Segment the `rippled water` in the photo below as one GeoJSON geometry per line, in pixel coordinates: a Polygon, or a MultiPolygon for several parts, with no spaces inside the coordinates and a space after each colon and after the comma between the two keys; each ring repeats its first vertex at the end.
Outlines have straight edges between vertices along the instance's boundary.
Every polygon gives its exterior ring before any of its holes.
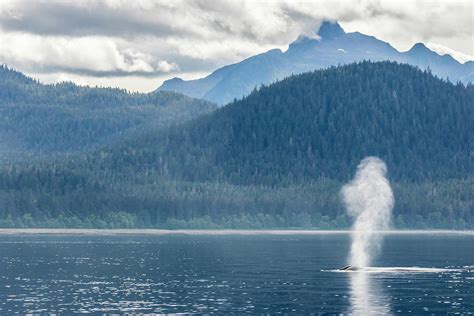
{"type": "Polygon", "coordinates": [[[358,314],[379,313],[468,313],[474,311],[474,271],[474,236],[452,235],[386,235],[382,256],[374,263],[375,271],[341,273],[333,270],[345,264],[349,245],[349,236],[329,234],[309,236],[70,236],[0,236],[0,314],[19,313],[123,312],[148,313],[285,313],[352,312],[358,314]],[[419,269],[406,270],[402,267],[418,267],[419,269]],[[426,271],[421,268],[437,268],[426,271]]]}

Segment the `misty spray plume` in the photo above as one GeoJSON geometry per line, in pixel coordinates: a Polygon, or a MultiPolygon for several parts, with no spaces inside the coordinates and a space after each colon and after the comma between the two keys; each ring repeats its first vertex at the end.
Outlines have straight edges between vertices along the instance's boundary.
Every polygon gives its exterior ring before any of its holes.
{"type": "Polygon", "coordinates": [[[343,198],[348,214],[356,219],[352,228],[352,243],[350,253],[350,264],[356,267],[361,268],[369,266],[373,257],[377,254],[380,249],[382,241],[380,231],[388,228],[394,203],[394,199],[390,184],[386,177],[387,169],[386,165],[383,160],[376,157],[368,157],[363,159],[357,168],[356,174],[353,180],[343,186],[342,191],[343,198]]]}

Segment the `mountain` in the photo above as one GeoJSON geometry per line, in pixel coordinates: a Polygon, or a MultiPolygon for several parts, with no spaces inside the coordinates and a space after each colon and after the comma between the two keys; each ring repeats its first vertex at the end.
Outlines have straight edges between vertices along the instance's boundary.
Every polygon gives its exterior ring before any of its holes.
{"type": "Polygon", "coordinates": [[[117,89],[80,87],[70,83],[63,83],[51,85],[45,85],[5,66],[0,66],[0,157],[11,157],[24,154],[31,155],[48,155],[54,153],[68,153],[86,150],[121,139],[135,132],[162,127],[181,122],[213,110],[216,106],[209,102],[195,99],[173,92],[162,92],[146,94],[131,93],[117,89]]]}
{"type": "Polygon", "coordinates": [[[362,62],[293,76],[253,92],[249,96],[210,113],[159,133],[152,132],[98,149],[92,153],[66,161],[62,160],[43,164],[4,166],[0,169],[0,200],[5,206],[0,208],[0,219],[11,218],[0,225],[35,225],[81,227],[222,227],[283,227],[306,226],[325,228],[347,227],[349,223],[339,197],[339,191],[343,183],[352,177],[357,165],[363,157],[375,155],[386,161],[396,197],[394,222],[397,227],[474,228],[474,204],[472,150],[474,107],[474,87],[442,81],[431,74],[408,65],[391,62],[362,62]]]}
{"type": "MultiPolygon", "coordinates": [[[[174,129],[174,132],[161,135],[166,140],[161,139],[166,145],[141,143],[135,140],[132,147],[134,158],[142,166],[155,161],[154,157],[159,156],[162,162],[168,157],[167,168],[185,179],[192,180],[196,179],[205,180],[217,177],[238,184],[261,184],[276,185],[283,179],[294,181],[304,181],[327,177],[342,180],[349,179],[361,158],[371,155],[379,156],[387,162],[392,178],[398,180],[445,179],[451,177],[460,177],[473,172],[471,142],[473,138],[472,123],[474,119],[474,89],[460,84],[454,85],[408,65],[391,62],[363,62],[289,77],[283,81],[261,88],[242,100],[233,102],[212,114],[191,122],[187,128],[174,129]]],[[[128,150],[116,153],[117,158],[128,154],[128,150]]]]}
{"type": "Polygon", "coordinates": [[[337,22],[322,22],[316,38],[301,36],[289,46],[286,52],[276,49],[246,59],[241,62],[220,68],[204,78],[195,80],[185,81],[179,78],[174,78],[166,81],[156,90],[161,91],[176,91],[193,97],[202,98],[220,104],[224,104],[247,95],[256,87],[282,79],[292,74],[297,74],[318,69],[365,60],[376,61],[395,61],[417,66],[423,70],[429,68],[433,74],[443,78],[448,78],[454,82],[461,81],[465,83],[474,82],[474,73],[473,62],[462,64],[458,62],[449,55],[440,56],[420,43],[415,44],[408,52],[399,52],[389,44],[374,37],[365,35],[358,32],[346,33],[337,22]]]}

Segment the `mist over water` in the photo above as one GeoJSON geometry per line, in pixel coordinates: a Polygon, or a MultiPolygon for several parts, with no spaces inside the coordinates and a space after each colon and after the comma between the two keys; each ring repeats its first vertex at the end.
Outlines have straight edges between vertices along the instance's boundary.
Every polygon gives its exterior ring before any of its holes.
{"type": "Polygon", "coordinates": [[[348,214],[355,219],[352,229],[352,242],[349,260],[349,264],[361,268],[370,266],[372,259],[377,255],[381,248],[382,238],[380,231],[388,229],[394,202],[393,193],[388,180],[386,177],[387,171],[387,167],[383,160],[376,157],[368,157],[363,159],[358,166],[354,179],[344,185],[341,191],[342,195],[348,214]]]}

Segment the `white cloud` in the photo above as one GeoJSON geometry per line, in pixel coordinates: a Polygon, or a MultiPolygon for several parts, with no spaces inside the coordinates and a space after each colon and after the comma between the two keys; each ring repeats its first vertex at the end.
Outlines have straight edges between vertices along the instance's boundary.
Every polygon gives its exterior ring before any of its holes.
{"type": "Polygon", "coordinates": [[[450,55],[458,61],[462,63],[464,63],[468,61],[474,61],[474,56],[457,51],[443,45],[435,43],[430,43],[430,42],[426,44],[427,47],[441,55],[449,54],[450,55]]]}
{"type": "Polygon", "coordinates": [[[94,36],[71,38],[52,36],[41,36],[34,34],[14,32],[0,32],[0,58],[12,65],[21,69],[51,71],[49,70],[62,71],[67,70],[74,73],[95,73],[99,76],[103,73],[142,73],[167,72],[177,69],[176,63],[160,60],[156,60],[149,54],[142,53],[131,48],[121,49],[112,38],[94,36]]]}
{"type": "Polygon", "coordinates": [[[461,60],[474,55],[473,38],[473,0],[416,0],[406,1],[384,0],[357,0],[349,2],[342,0],[298,1],[218,0],[138,0],[70,1],[52,0],[48,1],[9,0],[0,2],[0,61],[26,72],[48,74],[63,73],[90,78],[108,78],[109,84],[148,92],[150,79],[176,76],[189,77],[193,74],[210,72],[219,67],[274,48],[284,49],[301,34],[312,35],[323,19],[338,20],[347,31],[359,31],[389,42],[399,50],[408,50],[415,42],[436,43],[437,51],[451,52],[440,46],[451,48],[454,57],[461,60]],[[143,78],[143,89],[138,86],[139,78],[143,78]],[[130,76],[130,82],[116,79],[130,76]]]}
{"type": "Polygon", "coordinates": [[[236,38],[238,39],[233,39],[211,40],[204,42],[198,42],[182,41],[174,39],[170,39],[166,41],[169,46],[174,48],[181,56],[186,56],[198,60],[204,60],[208,59],[213,60],[218,60],[222,63],[226,64],[242,60],[243,58],[275,48],[276,45],[265,45],[252,41],[236,38]]]}

